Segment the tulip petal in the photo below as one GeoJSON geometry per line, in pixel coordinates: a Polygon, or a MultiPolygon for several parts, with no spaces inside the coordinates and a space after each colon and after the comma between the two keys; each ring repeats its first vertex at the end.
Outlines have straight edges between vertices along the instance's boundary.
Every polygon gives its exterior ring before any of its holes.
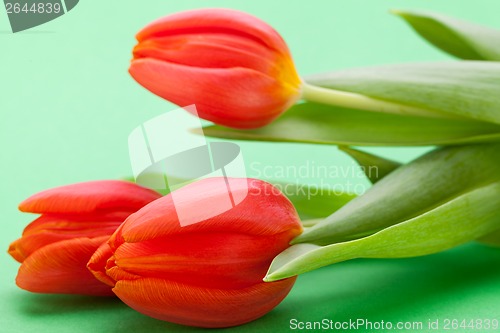
{"type": "Polygon", "coordinates": [[[92,274],[93,274],[95,278],[113,288],[115,284],[115,280],[114,280],[106,274],[106,265],[109,259],[113,257],[113,254],[109,245],[107,242],[105,242],[99,246],[99,247],[94,253],[87,264],[87,267],[92,274]]]}
{"type": "MultiPolygon", "coordinates": [[[[221,214],[197,223],[181,227],[176,211],[170,194],[151,203],[132,215],[121,225],[110,239],[110,246],[115,249],[124,241],[131,242],[136,242],[153,239],[170,235],[197,232],[201,233],[206,232],[214,233],[218,232],[265,236],[288,233],[290,239],[301,233],[302,229],[298,216],[291,202],[274,186],[261,180],[241,178],[228,178],[233,196],[237,197],[246,192],[246,198],[233,208],[221,214]]],[[[212,186],[218,182],[218,178],[208,178],[187,185],[175,191],[177,199],[189,202],[196,210],[209,211],[214,209],[213,202],[217,202],[217,196],[227,196],[227,191],[223,191],[220,186],[212,186]]]]}
{"type": "Polygon", "coordinates": [[[53,243],[68,239],[85,237],[92,238],[103,236],[110,237],[120,225],[130,214],[130,212],[112,212],[105,214],[62,215],[58,214],[45,214],[36,219],[25,228],[23,232],[23,236],[12,243],[9,248],[8,252],[17,261],[22,262],[30,255],[42,247],[53,243]]]}
{"type": "Polygon", "coordinates": [[[121,300],[134,309],[151,317],[179,324],[212,328],[240,325],[258,318],[271,310],[284,299],[292,287],[296,277],[271,283],[262,282],[247,288],[234,290],[228,289],[211,289],[194,287],[187,284],[183,284],[162,279],[148,278],[118,281],[113,291],[121,300]]]}
{"type": "Polygon", "coordinates": [[[215,33],[233,35],[256,41],[268,47],[281,52],[289,52],[286,44],[280,35],[269,25],[263,21],[249,14],[239,11],[228,9],[212,8],[214,9],[205,9],[186,11],[174,14],[157,20],[148,25],[137,34],[136,38],[140,42],[146,39],[176,34],[190,33],[194,34],[215,33]]]}
{"type": "Polygon", "coordinates": [[[78,233],[84,230],[88,230],[106,228],[114,226],[115,230],[132,212],[114,212],[95,214],[44,214],[33,221],[23,230],[23,236],[41,232],[50,231],[64,233],[78,233]]]}
{"type": "Polygon", "coordinates": [[[281,252],[287,248],[290,237],[279,234],[271,236],[259,236],[220,232],[222,233],[191,233],[135,243],[124,243],[114,251],[114,264],[121,270],[136,276],[161,278],[191,284],[199,287],[218,288],[244,288],[262,281],[275,255],[281,252]]]}
{"type": "Polygon", "coordinates": [[[50,244],[71,239],[84,237],[93,238],[105,236],[109,238],[121,223],[110,225],[94,228],[96,229],[86,229],[70,233],[62,231],[45,231],[26,235],[18,239],[11,244],[8,251],[15,260],[22,262],[32,254],[41,248],[50,244]]]}
{"type": "Polygon", "coordinates": [[[221,124],[239,128],[252,128],[262,126],[272,121],[298,99],[299,95],[298,88],[293,89],[287,85],[282,85],[280,81],[257,71],[245,68],[233,68],[225,69],[192,67],[149,58],[140,58],[132,61],[129,72],[136,81],[152,92],[180,106],[195,104],[198,114],[201,118],[221,124]]]}
{"type": "Polygon", "coordinates": [[[35,252],[24,261],[19,270],[16,280],[17,285],[21,288],[32,292],[43,293],[80,294],[85,295],[108,296],[112,295],[110,287],[95,279],[86,266],[89,259],[99,246],[109,238],[105,236],[97,238],[78,238],[59,242],[48,245],[35,252]]]}
{"type": "Polygon", "coordinates": [[[174,14],[155,21],[143,29],[137,36],[138,44],[134,49],[134,58],[128,71],[136,81],[155,94],[182,107],[195,104],[197,108],[197,115],[202,118],[223,125],[235,128],[247,129],[261,127],[270,123],[297,101],[301,97],[302,81],[298,75],[286,43],[276,31],[266,23],[246,13],[225,9],[203,9],[174,14]]]}
{"type": "Polygon", "coordinates": [[[223,68],[240,67],[252,69],[259,72],[266,73],[277,73],[279,63],[284,56],[271,49],[265,48],[260,44],[252,40],[237,38],[235,36],[218,34],[204,34],[201,36],[197,34],[183,34],[145,40],[136,45],[133,51],[135,59],[144,58],[152,58],[172,63],[195,67],[208,68],[223,68]]]}
{"type": "Polygon", "coordinates": [[[108,210],[134,212],[148,203],[162,196],[156,192],[127,181],[108,180],[106,181],[96,181],[80,183],[50,189],[36,194],[25,200],[19,205],[19,209],[24,212],[39,213],[51,213],[55,214],[68,213],[90,213],[108,210]]]}
{"type": "Polygon", "coordinates": [[[43,247],[53,243],[75,238],[74,236],[54,233],[39,233],[31,235],[24,236],[11,243],[9,247],[8,253],[16,260],[21,263],[25,260],[32,254],[43,247]]]}

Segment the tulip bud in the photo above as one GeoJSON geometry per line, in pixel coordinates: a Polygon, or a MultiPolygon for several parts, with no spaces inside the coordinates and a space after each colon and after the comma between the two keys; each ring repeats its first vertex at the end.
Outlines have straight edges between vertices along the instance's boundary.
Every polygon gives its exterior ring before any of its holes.
{"type": "Polygon", "coordinates": [[[33,292],[93,295],[113,295],[109,287],[99,281],[87,270],[86,265],[89,259],[99,246],[108,240],[110,236],[128,216],[150,202],[160,197],[160,194],[132,183],[123,181],[95,181],[59,187],[38,193],[21,203],[19,209],[24,212],[43,214],[26,227],[21,238],[11,244],[8,251],[11,256],[22,264],[15,281],[20,288],[33,292]]]}
{"type": "Polygon", "coordinates": [[[223,125],[236,128],[254,128],[264,126],[276,118],[298,100],[301,94],[301,80],[296,71],[289,49],[280,35],[268,24],[253,16],[242,12],[226,9],[202,9],[178,13],[157,20],[147,26],[136,35],[138,43],[132,52],[134,56],[129,71],[135,80],[154,93],[182,107],[195,104],[199,117],[223,125]]]}
{"type": "MultiPolygon", "coordinates": [[[[298,216],[291,202],[273,186],[263,181],[250,179],[230,179],[231,195],[237,196],[248,191],[246,198],[237,205],[220,214],[196,223],[182,227],[177,216],[172,196],[168,195],[151,203],[129,217],[112,236],[107,244],[102,245],[90,260],[88,267],[100,280],[110,285],[117,296],[135,310],[155,318],[180,324],[204,327],[228,327],[242,324],[261,317],[281,302],[293,286],[296,277],[270,283],[262,281],[273,258],[288,247],[290,241],[303,231],[298,216]]],[[[214,205],[227,191],[215,185],[221,182],[216,178],[210,178],[190,184],[176,191],[176,200],[188,200],[196,216],[199,211],[218,210],[214,205]]]]}

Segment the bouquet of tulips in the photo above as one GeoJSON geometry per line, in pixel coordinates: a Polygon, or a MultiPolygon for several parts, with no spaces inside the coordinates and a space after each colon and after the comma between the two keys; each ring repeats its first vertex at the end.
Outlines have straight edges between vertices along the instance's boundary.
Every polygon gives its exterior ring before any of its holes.
{"type": "Polygon", "coordinates": [[[438,63],[404,64],[347,70],[300,78],[286,43],[270,25],[246,13],[225,9],[202,9],[174,14],[151,23],[138,33],[129,72],[136,81],[155,94],[182,107],[195,104],[198,116],[214,123],[202,129],[206,135],[226,139],[337,145],[363,167],[376,166],[378,175],[368,175],[373,186],[361,196],[320,191],[318,196],[305,198],[298,192],[285,196],[274,185],[259,179],[233,178],[225,179],[233,197],[244,196],[243,200],[221,214],[216,207],[228,194],[221,190],[219,177],[199,180],[175,190],[175,198],[193,209],[193,216],[206,216],[205,211],[215,213],[187,226],[180,223],[172,193],[164,195],[132,182],[116,180],[72,184],[38,193],[19,204],[20,211],[40,214],[8,248],[12,257],[21,263],[16,282],[19,287],[31,292],[115,296],[135,310],[161,320],[198,327],[229,327],[253,321],[270,311],[286,297],[299,274],[342,261],[357,258],[397,258],[419,256],[439,252],[473,240],[500,247],[500,32],[434,13],[394,11],[434,46],[464,60],[438,63]],[[350,146],[425,146],[438,148],[405,165],[355,149],[350,146]]]}

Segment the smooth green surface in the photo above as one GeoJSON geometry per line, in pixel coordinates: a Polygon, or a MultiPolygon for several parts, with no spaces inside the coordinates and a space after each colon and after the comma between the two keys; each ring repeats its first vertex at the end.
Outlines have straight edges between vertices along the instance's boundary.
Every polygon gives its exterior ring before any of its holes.
{"type": "Polygon", "coordinates": [[[444,115],[457,116],[469,119],[500,124],[500,116],[498,112],[500,105],[499,87],[500,83],[500,63],[493,61],[448,61],[446,62],[430,62],[410,64],[399,64],[361,68],[314,75],[306,78],[307,82],[317,86],[361,94],[374,98],[391,101],[404,105],[416,106],[431,111],[436,110],[444,115]]]}
{"type": "MultiPolygon", "coordinates": [[[[497,168],[500,163],[500,144],[484,144],[442,148],[431,152],[395,170],[378,182],[363,195],[354,199],[323,221],[308,229],[294,239],[294,243],[312,243],[323,245],[360,238],[374,233],[388,227],[422,215],[438,207],[448,204],[460,196],[484,186],[500,181],[500,175],[497,168]]],[[[432,229],[427,232],[432,233],[432,229]]]]}
{"type": "MultiPolygon", "coordinates": [[[[432,10],[497,28],[500,3],[495,0],[472,1],[370,0],[314,1],[292,3],[263,1],[217,1],[193,0],[176,2],[160,0],[136,1],[110,1],[82,0],[71,12],[43,26],[13,35],[10,31],[5,11],[0,10],[0,89],[0,140],[2,156],[0,170],[3,177],[0,204],[3,222],[0,243],[5,250],[0,256],[0,329],[1,333],[28,332],[74,333],[85,332],[179,332],[192,330],[150,319],[127,308],[118,301],[56,296],[32,295],[19,289],[13,284],[18,264],[5,253],[10,242],[19,237],[23,228],[34,217],[17,212],[16,205],[30,194],[51,187],[80,181],[124,177],[131,173],[127,149],[127,135],[141,123],[175,107],[142,88],[127,75],[127,68],[135,33],[146,24],[162,15],[181,10],[211,6],[224,6],[248,11],[271,23],[287,40],[300,73],[304,75],[333,70],[390,63],[453,60],[449,56],[429,45],[387,10],[394,8],[411,8],[432,10]]],[[[469,245],[449,252],[421,258],[394,260],[357,260],[328,267],[301,276],[289,297],[275,310],[260,320],[232,331],[289,332],[289,319],[318,320],[329,318],[340,321],[361,318],[398,321],[455,318],[499,318],[500,286],[499,251],[479,245],[469,245]]],[[[309,173],[304,176],[277,172],[285,166],[333,166],[348,169],[356,164],[335,147],[323,146],[240,142],[249,176],[301,182],[313,185],[368,188],[369,183],[363,175],[326,176],[309,173]],[[264,166],[272,166],[272,171],[264,172],[264,166]]],[[[369,148],[371,152],[405,163],[429,148],[369,148]]]]}
{"type": "Polygon", "coordinates": [[[370,236],[343,243],[321,246],[306,243],[294,245],[286,250],[275,258],[266,276],[266,281],[275,281],[307,272],[328,265],[357,258],[399,258],[416,257],[440,252],[490,234],[498,230],[500,219],[497,208],[500,204],[500,182],[495,182],[467,192],[429,211],[403,222],[384,229],[370,236]]]}
{"type": "Polygon", "coordinates": [[[374,184],[389,174],[402,165],[401,163],[372,154],[345,146],[338,147],[345,153],[352,157],[364,170],[365,174],[372,184],[374,184]]]}
{"type": "MultiPolygon", "coordinates": [[[[251,130],[239,130],[217,125],[211,125],[203,128],[204,135],[231,140],[251,140],[275,142],[298,142],[303,143],[369,146],[413,146],[436,145],[452,145],[482,142],[500,142],[500,125],[476,121],[429,118],[356,110],[321,104],[306,102],[295,105],[272,123],[264,127],[251,130]]],[[[389,91],[397,89],[394,82],[389,91]]],[[[406,92],[403,96],[414,96],[406,92]]]]}
{"type": "Polygon", "coordinates": [[[500,30],[494,29],[470,22],[460,20],[444,15],[436,13],[421,11],[402,11],[396,10],[391,12],[401,17],[405,20],[424,38],[437,47],[444,51],[462,59],[485,60],[489,60],[496,61],[500,60],[500,30]]]}

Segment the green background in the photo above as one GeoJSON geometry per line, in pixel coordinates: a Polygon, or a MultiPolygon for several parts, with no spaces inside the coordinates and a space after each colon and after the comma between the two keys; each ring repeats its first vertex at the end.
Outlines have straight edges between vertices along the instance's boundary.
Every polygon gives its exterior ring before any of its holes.
{"type": "MultiPolygon", "coordinates": [[[[1,172],[2,180],[0,204],[2,216],[0,244],[5,250],[0,256],[0,332],[172,332],[193,330],[152,319],[135,312],[116,300],[66,296],[35,295],[18,289],[13,282],[19,265],[5,253],[9,243],[20,236],[23,228],[34,217],[17,211],[17,204],[30,195],[47,188],[87,180],[120,178],[131,174],[127,148],[127,138],[132,129],[149,119],[166,111],[173,110],[174,106],[148,92],[129,77],[127,71],[136,32],[147,23],[160,16],[182,10],[204,7],[228,7],[247,11],[267,21],[281,33],[291,48],[299,72],[303,75],[344,68],[400,62],[453,60],[423,41],[401,20],[388,14],[390,8],[429,9],[499,28],[500,1],[494,0],[418,0],[274,1],[110,1],[82,0],[72,11],[58,19],[25,32],[11,34],[5,10],[0,10],[0,54],[1,172]]],[[[301,276],[288,298],[272,312],[256,322],[231,330],[249,332],[258,331],[288,332],[290,319],[310,321],[326,318],[338,321],[362,319],[392,321],[423,321],[441,319],[500,318],[500,251],[475,244],[470,244],[441,254],[404,260],[356,260],[321,269],[301,276]]],[[[252,163],[281,167],[289,165],[301,166],[311,160],[317,165],[348,167],[353,163],[334,147],[284,144],[240,143],[250,176],[258,176],[258,171],[251,167],[252,163]]],[[[406,162],[429,148],[371,148],[371,151],[406,162]]],[[[348,180],[365,187],[369,183],[359,176],[351,179],[325,179],[331,185],[341,185],[348,180]]],[[[310,177],[299,181],[314,184],[320,180],[310,177]]]]}

